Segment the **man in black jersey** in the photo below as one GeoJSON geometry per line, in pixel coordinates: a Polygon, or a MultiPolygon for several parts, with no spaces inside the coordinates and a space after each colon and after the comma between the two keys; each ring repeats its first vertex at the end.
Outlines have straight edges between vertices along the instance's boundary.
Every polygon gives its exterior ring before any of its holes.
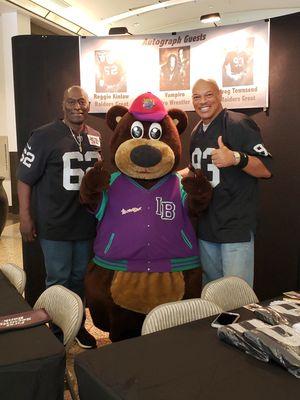
{"type": "MultiPolygon", "coordinates": [[[[20,209],[20,230],[24,241],[33,241],[38,237],[44,254],[46,273],[46,288],[57,283],[65,286],[84,298],[83,283],[86,268],[90,258],[93,239],[95,235],[95,219],[79,202],[79,189],[82,178],[86,172],[100,158],[101,142],[100,133],[85,124],[89,109],[89,102],[87,94],[78,86],[73,86],[64,91],[63,106],[64,119],[55,121],[34,130],[22,154],[18,171],[18,193],[20,209]]],[[[80,346],[86,348],[96,347],[96,341],[86,330],[83,324],[76,338],[80,346]]]]}
{"type": "Polygon", "coordinates": [[[256,225],[257,185],[258,178],[269,178],[271,174],[269,169],[270,155],[264,146],[259,128],[252,119],[243,114],[230,111],[223,109],[221,102],[221,92],[215,81],[199,79],[193,87],[192,97],[195,110],[201,119],[192,132],[190,147],[191,166],[189,174],[192,174],[194,169],[201,169],[213,186],[213,197],[199,224],[200,254],[204,276],[204,283],[228,275],[237,275],[244,279],[253,287],[254,269],[254,236],[256,225]]]}

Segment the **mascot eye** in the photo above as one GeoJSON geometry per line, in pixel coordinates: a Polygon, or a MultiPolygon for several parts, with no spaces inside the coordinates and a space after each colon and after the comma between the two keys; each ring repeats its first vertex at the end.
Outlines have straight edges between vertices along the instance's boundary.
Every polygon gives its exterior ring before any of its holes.
{"type": "Polygon", "coordinates": [[[149,129],[149,135],[150,139],[159,140],[161,138],[162,134],[162,129],[160,124],[158,123],[152,123],[149,129]]]}
{"type": "Polygon", "coordinates": [[[131,136],[135,139],[141,138],[143,136],[144,130],[143,124],[139,121],[136,121],[132,124],[131,129],[131,136]]]}

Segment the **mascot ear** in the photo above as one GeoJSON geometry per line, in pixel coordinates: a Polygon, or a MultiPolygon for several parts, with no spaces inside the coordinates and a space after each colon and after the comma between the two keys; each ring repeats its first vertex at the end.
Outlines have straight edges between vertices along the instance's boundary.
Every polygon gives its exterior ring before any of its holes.
{"type": "Polygon", "coordinates": [[[111,107],[108,111],[106,115],[106,122],[109,127],[113,132],[121,119],[128,111],[128,110],[126,107],[118,105],[111,107]]]}
{"type": "Polygon", "coordinates": [[[179,109],[170,109],[168,112],[168,114],[172,119],[174,123],[175,124],[179,134],[181,134],[186,128],[188,123],[188,119],[187,114],[183,111],[179,109]]]}

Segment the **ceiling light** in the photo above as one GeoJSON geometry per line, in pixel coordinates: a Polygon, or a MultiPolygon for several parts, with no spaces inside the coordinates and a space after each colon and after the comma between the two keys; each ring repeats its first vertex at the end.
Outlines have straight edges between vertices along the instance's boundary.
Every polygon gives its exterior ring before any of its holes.
{"type": "Polygon", "coordinates": [[[157,10],[163,8],[176,6],[191,2],[193,2],[196,0],[167,0],[160,3],[160,2],[155,3],[147,6],[131,8],[129,11],[121,13],[121,14],[110,17],[102,20],[101,23],[106,25],[117,21],[123,20],[130,17],[135,16],[157,10]]]}
{"type": "Polygon", "coordinates": [[[220,14],[218,13],[213,13],[209,14],[203,15],[200,17],[200,21],[203,23],[213,23],[217,22],[221,20],[220,14]]]}
{"type": "Polygon", "coordinates": [[[29,0],[17,0],[11,1],[13,0],[6,0],[10,3],[14,5],[16,5],[25,10],[33,13],[41,17],[45,17],[49,11],[45,8],[41,6],[40,6],[33,2],[29,0]]]}
{"type": "MultiPolygon", "coordinates": [[[[17,6],[27,11],[28,12],[43,18],[45,20],[47,20],[69,31],[78,35],[91,36],[89,35],[95,36],[95,33],[91,32],[92,31],[86,29],[71,21],[66,19],[47,8],[42,6],[38,5],[38,1],[32,0],[6,0],[7,2],[17,6]]],[[[61,7],[70,7],[70,4],[62,0],[56,0],[51,2],[55,3],[60,4],[61,7]]],[[[45,1],[42,2],[45,3],[45,1]]]]}
{"type": "Polygon", "coordinates": [[[127,27],[113,27],[109,29],[109,35],[119,35],[126,34],[133,35],[130,32],[129,33],[127,27]]]}
{"type": "Polygon", "coordinates": [[[77,35],[82,36],[94,36],[94,34],[89,31],[86,30],[82,28],[77,32],[77,35]]]}
{"type": "Polygon", "coordinates": [[[50,12],[46,15],[45,19],[50,21],[72,32],[77,34],[81,28],[81,27],[74,23],[52,12],[50,12]]]}
{"type": "MultiPolygon", "coordinates": [[[[59,5],[57,6],[64,8],[68,8],[72,6],[67,2],[63,0],[52,0],[49,2],[56,4],[54,5],[59,5]]],[[[41,3],[41,1],[39,0],[31,0],[34,2],[40,5],[44,5],[39,3],[41,3]]]]}
{"type": "Polygon", "coordinates": [[[63,0],[50,0],[54,3],[62,7],[67,8],[72,7],[70,6],[72,5],[67,2],[63,0]]]}

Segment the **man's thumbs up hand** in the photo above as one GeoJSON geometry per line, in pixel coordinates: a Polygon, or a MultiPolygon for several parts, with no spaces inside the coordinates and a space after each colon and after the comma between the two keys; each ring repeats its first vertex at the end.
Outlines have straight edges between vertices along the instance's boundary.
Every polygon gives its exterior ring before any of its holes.
{"type": "Polygon", "coordinates": [[[222,137],[223,136],[219,136],[218,139],[218,145],[220,149],[224,147],[226,147],[223,142],[222,137]]]}
{"type": "Polygon", "coordinates": [[[234,155],[232,150],[231,150],[223,143],[222,136],[219,136],[217,141],[218,143],[218,148],[212,150],[211,155],[212,159],[212,163],[219,168],[228,167],[234,165],[235,165],[235,160],[234,155]]]}

